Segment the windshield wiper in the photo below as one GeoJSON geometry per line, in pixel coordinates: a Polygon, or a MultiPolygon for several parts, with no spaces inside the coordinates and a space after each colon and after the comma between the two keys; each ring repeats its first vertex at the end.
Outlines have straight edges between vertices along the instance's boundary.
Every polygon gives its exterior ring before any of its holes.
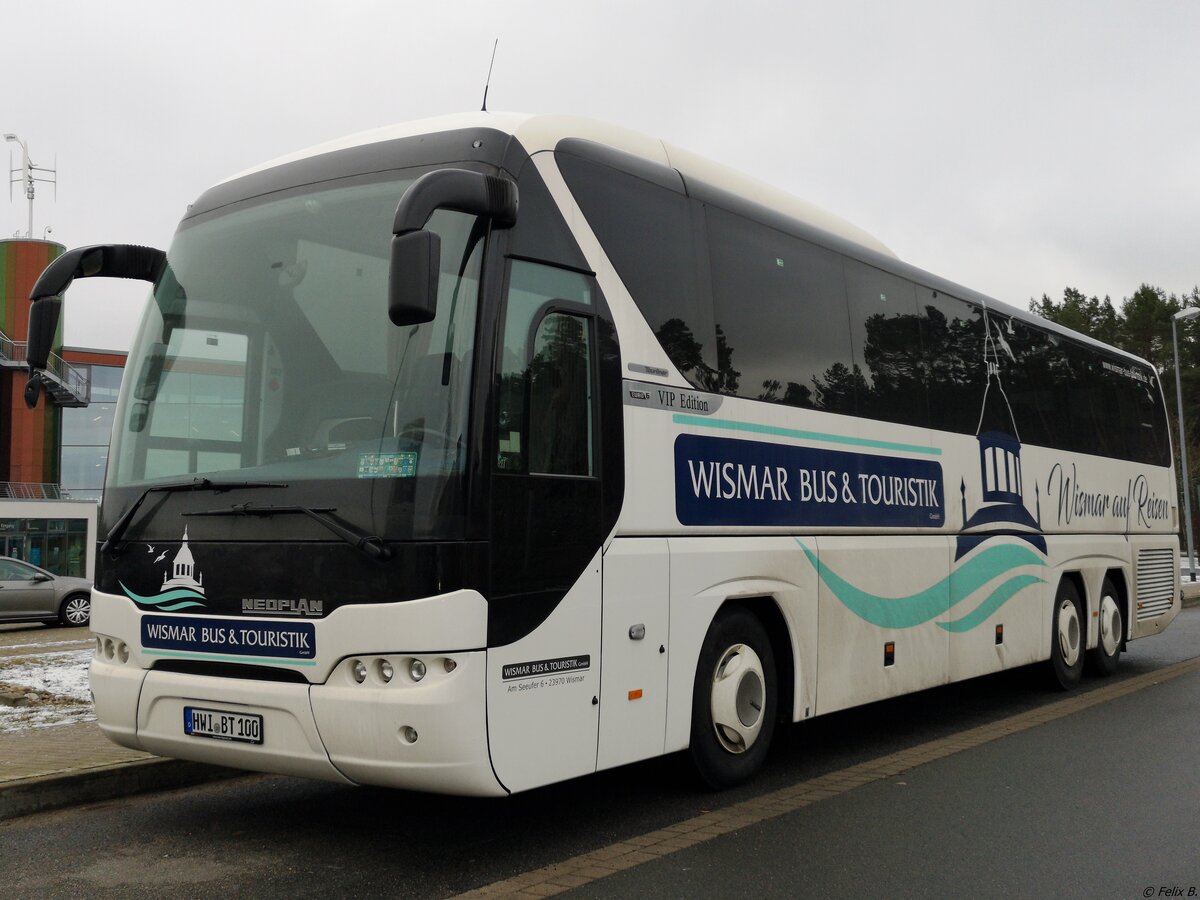
{"type": "Polygon", "coordinates": [[[345,526],[326,514],[336,512],[336,507],[313,508],[302,506],[251,506],[248,502],[221,509],[183,513],[182,516],[243,516],[304,515],[319,523],[344,541],[375,560],[385,560],[391,558],[391,552],[380,537],[368,534],[355,528],[345,526]]]}
{"type": "Polygon", "coordinates": [[[288,484],[275,482],[233,481],[215,481],[205,478],[199,478],[184,482],[175,482],[147,487],[133,504],[111,529],[100,549],[102,553],[111,551],[117,556],[116,546],[136,513],[147,497],[152,493],[172,493],[188,491],[210,490],[218,493],[238,489],[267,488],[286,488],[288,484]]]}

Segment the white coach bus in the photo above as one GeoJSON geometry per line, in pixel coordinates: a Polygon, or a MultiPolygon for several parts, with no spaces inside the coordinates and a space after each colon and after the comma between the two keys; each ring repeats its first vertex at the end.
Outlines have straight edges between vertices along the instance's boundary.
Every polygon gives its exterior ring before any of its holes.
{"type": "Polygon", "coordinates": [[[1061,688],[1074,686],[1085,664],[1110,674],[1127,642],[1162,631],[1179,612],[1177,491],[1158,373],[1147,363],[902,263],[874,238],[840,220],[656,140],[583,120],[480,113],[388,128],[300,152],[218,184],[190,205],[169,251],[106,244],[67,252],[41,275],[32,309],[29,402],[37,402],[62,293],[75,277],[136,277],[154,284],[128,363],[108,461],[92,617],[97,646],[90,675],[100,727],[116,743],[153,753],[269,772],[467,795],[502,795],[687,748],[710,785],[740,782],[762,766],[776,725],[1026,664],[1043,663],[1061,688]]]}

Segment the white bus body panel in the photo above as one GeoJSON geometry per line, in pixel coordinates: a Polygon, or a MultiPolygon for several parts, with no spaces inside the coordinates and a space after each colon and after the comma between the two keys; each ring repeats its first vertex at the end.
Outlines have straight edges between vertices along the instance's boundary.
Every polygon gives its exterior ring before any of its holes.
{"type": "Polygon", "coordinates": [[[601,694],[597,769],[605,769],[663,754],[668,706],[668,661],[672,646],[669,631],[670,563],[668,543],[665,538],[614,539],[604,556],[601,694]]]}
{"type": "Polygon", "coordinates": [[[452,654],[456,665],[451,673],[437,660],[433,660],[421,682],[415,684],[400,665],[390,684],[381,684],[376,672],[368,671],[369,698],[364,698],[364,687],[353,679],[349,659],[336,669],[326,684],[310,687],[312,709],[323,744],[334,766],[352,781],[398,788],[474,796],[504,795],[490,766],[482,700],[485,695],[487,654],[483,651],[452,654]]]}
{"type": "Polygon", "coordinates": [[[487,650],[487,724],[491,759],[497,779],[512,793],[590,773],[596,770],[600,687],[602,553],[598,550],[592,561],[547,619],[527,636],[515,642],[487,650]]]}
{"type": "Polygon", "coordinates": [[[860,537],[823,537],[801,541],[815,546],[821,565],[852,582],[857,589],[884,598],[898,598],[924,590],[935,600],[940,614],[919,624],[882,628],[861,618],[834,595],[824,579],[819,586],[819,637],[816,710],[822,714],[947,683],[950,636],[939,624],[949,607],[950,542],[943,536],[902,536],[886,538],[860,537]],[[894,643],[894,662],[885,665],[885,643],[894,643]]]}
{"type": "Polygon", "coordinates": [[[156,671],[147,673],[138,706],[138,739],[144,749],[151,753],[225,766],[347,783],[347,779],[332,765],[320,738],[309,699],[309,689],[307,685],[211,677],[156,671]],[[183,734],[184,706],[195,706],[227,712],[259,714],[263,717],[263,744],[251,744],[200,738],[183,734]]]}

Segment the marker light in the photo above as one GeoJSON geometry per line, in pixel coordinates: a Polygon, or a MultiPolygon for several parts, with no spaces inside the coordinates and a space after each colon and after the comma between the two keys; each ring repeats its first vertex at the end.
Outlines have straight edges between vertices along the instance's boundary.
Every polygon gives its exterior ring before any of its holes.
{"type": "Polygon", "coordinates": [[[365,664],[360,660],[355,660],[352,665],[352,673],[355,681],[361,684],[364,682],[367,676],[367,669],[365,664]]]}
{"type": "Polygon", "coordinates": [[[422,680],[426,674],[427,669],[422,660],[415,658],[411,660],[409,670],[411,678],[414,682],[418,682],[422,680]]]}
{"type": "Polygon", "coordinates": [[[446,673],[451,673],[456,669],[457,665],[456,660],[449,658],[444,658],[444,668],[446,673]]]}

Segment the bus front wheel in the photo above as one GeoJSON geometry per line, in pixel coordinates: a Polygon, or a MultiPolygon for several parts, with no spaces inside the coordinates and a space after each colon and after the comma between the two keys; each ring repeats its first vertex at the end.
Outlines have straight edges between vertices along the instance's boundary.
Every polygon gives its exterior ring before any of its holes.
{"type": "Polygon", "coordinates": [[[736,609],[719,615],[710,628],[701,650],[694,688],[690,750],[693,761],[702,779],[712,788],[721,789],[749,780],[762,766],[767,755],[775,724],[777,700],[775,663],[769,639],[760,621],[744,609],[736,609]]]}
{"type": "Polygon", "coordinates": [[[1060,583],[1055,597],[1051,639],[1051,666],[1054,685],[1062,690],[1070,690],[1080,682],[1084,661],[1084,623],[1081,598],[1075,584],[1069,579],[1064,578],[1060,583]]]}

